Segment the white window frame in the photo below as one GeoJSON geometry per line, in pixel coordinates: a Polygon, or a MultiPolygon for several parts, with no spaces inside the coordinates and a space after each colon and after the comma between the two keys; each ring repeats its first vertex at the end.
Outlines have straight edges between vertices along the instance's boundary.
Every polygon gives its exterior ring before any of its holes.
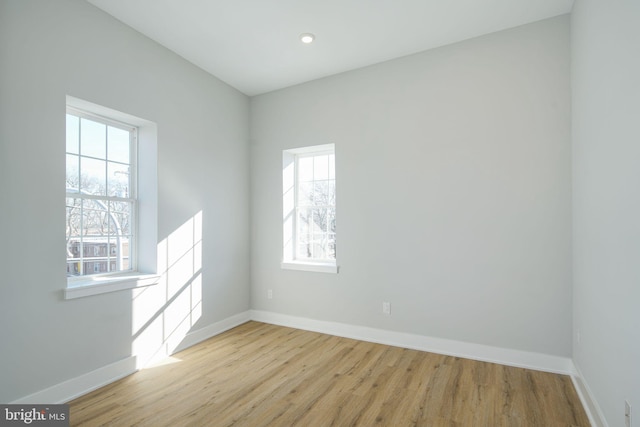
{"type": "MultiPolygon", "coordinates": [[[[114,272],[68,277],[64,295],[65,299],[70,299],[154,285],[158,283],[160,277],[157,273],[157,125],[152,122],[115,110],[67,95],[66,100],[67,110],[75,114],[79,113],[86,114],[88,119],[102,122],[120,128],[124,125],[137,130],[136,140],[132,148],[133,153],[130,162],[133,166],[131,188],[135,193],[136,204],[131,234],[135,236],[129,247],[129,255],[131,270],[120,272],[114,272]],[[140,216],[144,216],[144,221],[139,221],[140,216]]],[[[66,192],[65,198],[70,195],[66,192]]]]}
{"type": "Polygon", "coordinates": [[[297,199],[298,193],[298,162],[300,158],[328,154],[333,154],[335,160],[335,144],[326,144],[285,150],[283,150],[283,253],[281,267],[283,269],[330,273],[338,273],[339,269],[337,259],[329,259],[317,260],[305,258],[297,258],[298,238],[297,212],[300,207],[297,199]]]}
{"type": "MultiPolygon", "coordinates": [[[[99,274],[106,277],[118,274],[126,274],[137,270],[137,226],[138,222],[137,211],[137,127],[129,124],[120,122],[69,106],[67,106],[67,114],[115,128],[123,130],[129,133],[129,197],[119,197],[106,195],[92,195],[79,192],[71,192],[67,188],[66,197],[83,200],[94,200],[105,203],[116,201],[130,203],[131,207],[130,217],[131,227],[129,238],[129,269],[115,272],[96,272],[95,264],[92,272],[84,272],[84,250],[81,250],[79,256],[80,272],[85,273],[78,276],[69,276],[68,283],[81,282],[88,276],[99,274]]],[[[100,247],[96,245],[92,247],[94,257],[100,257],[100,247]]],[[[82,159],[92,159],[92,157],[84,155],[81,151],[77,154],[82,165],[82,159]]],[[[107,248],[106,258],[110,262],[111,254],[107,248]]],[[[84,242],[84,235],[80,236],[80,241],[84,242]]],[[[83,142],[79,140],[81,148],[83,142]]],[[[79,171],[81,174],[82,166],[79,171]]],[[[106,242],[110,243],[110,239],[106,242]]]]}

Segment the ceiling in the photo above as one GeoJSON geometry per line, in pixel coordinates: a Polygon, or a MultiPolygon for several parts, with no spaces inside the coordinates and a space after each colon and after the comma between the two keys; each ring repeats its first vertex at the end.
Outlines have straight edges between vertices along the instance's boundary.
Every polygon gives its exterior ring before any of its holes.
{"type": "Polygon", "coordinates": [[[86,0],[249,96],[267,92],[486,34],[571,12],[573,0],[275,0],[86,0]],[[299,39],[299,34],[308,32],[316,35],[314,43],[305,46],[299,39]]]}

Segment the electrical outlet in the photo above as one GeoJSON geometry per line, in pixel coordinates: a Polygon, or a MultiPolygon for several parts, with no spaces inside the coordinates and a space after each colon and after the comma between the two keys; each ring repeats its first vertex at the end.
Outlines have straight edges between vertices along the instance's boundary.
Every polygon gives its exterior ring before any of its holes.
{"type": "Polygon", "coordinates": [[[383,302],[382,305],[382,310],[383,314],[388,315],[392,314],[391,313],[391,306],[390,302],[383,302]]]}
{"type": "Polygon", "coordinates": [[[631,406],[628,400],[625,400],[625,426],[627,427],[631,427],[631,406]]]}
{"type": "Polygon", "coordinates": [[[271,289],[270,288],[267,292],[267,298],[269,299],[273,299],[273,290],[271,289]]]}

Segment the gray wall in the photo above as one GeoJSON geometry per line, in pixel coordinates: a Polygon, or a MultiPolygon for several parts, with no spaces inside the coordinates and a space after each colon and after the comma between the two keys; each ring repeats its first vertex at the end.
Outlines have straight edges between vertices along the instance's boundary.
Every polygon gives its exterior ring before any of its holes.
{"type": "Polygon", "coordinates": [[[576,1],[572,15],[573,161],[574,204],[574,360],[601,408],[610,426],[624,426],[624,400],[628,399],[634,408],[633,425],[640,426],[640,233],[640,126],[640,3],[634,0],[619,0],[608,2],[593,0],[576,1]]]}
{"type": "Polygon", "coordinates": [[[252,207],[252,307],[261,310],[561,356],[571,356],[571,188],[569,16],[562,16],[270,93],[251,99],[252,207]],[[281,270],[282,221],[281,180],[282,149],[328,143],[336,143],[338,253],[338,275],[281,270]],[[392,316],[381,315],[382,300],[392,303],[392,316]],[[274,289],[274,299],[267,299],[267,289],[274,289]]]}
{"type": "MultiPolygon", "coordinates": [[[[132,291],[125,291],[65,301],[61,293],[66,284],[64,251],[65,95],[71,95],[158,123],[158,242],[164,241],[199,211],[202,218],[202,314],[189,313],[192,331],[249,309],[249,159],[248,134],[249,98],[81,0],[36,1],[4,0],[0,3],[0,232],[2,251],[0,264],[0,402],[8,402],[132,355],[133,336],[140,336],[147,326],[168,328],[176,319],[165,319],[166,305],[158,304],[152,311],[132,313],[132,291]]],[[[146,345],[163,345],[161,341],[149,340],[146,345]]]]}

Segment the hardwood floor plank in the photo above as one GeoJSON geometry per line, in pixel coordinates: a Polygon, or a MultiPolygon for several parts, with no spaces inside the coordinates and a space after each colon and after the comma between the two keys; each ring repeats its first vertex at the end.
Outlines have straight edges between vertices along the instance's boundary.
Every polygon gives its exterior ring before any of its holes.
{"type": "Polygon", "coordinates": [[[588,420],[569,377],[365,342],[255,322],[249,322],[174,355],[172,363],[158,365],[141,371],[70,402],[70,421],[73,426],[291,426],[514,426],[589,426],[588,420]]]}

